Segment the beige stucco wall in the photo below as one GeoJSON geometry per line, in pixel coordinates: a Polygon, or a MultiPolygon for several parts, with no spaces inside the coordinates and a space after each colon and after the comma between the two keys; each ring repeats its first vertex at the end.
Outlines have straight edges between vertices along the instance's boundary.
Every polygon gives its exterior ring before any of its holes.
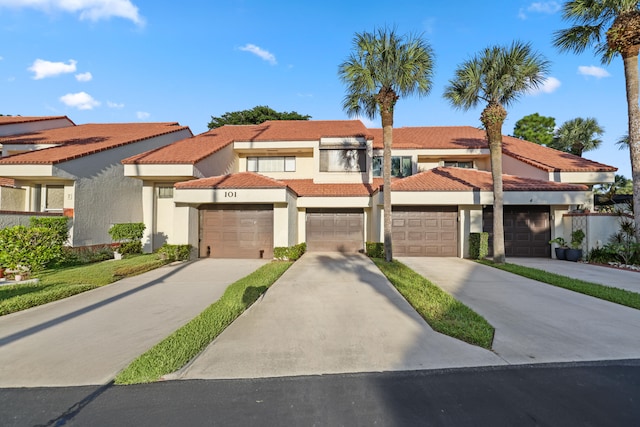
{"type": "Polygon", "coordinates": [[[518,160],[507,155],[503,155],[502,158],[503,159],[502,164],[504,174],[519,176],[542,180],[549,181],[549,173],[545,171],[518,160]]]}
{"type": "Polygon", "coordinates": [[[23,214],[19,214],[14,212],[8,212],[0,211],[0,229],[20,225],[28,226],[30,222],[30,217],[34,215],[33,213],[27,212],[23,214]]]}
{"type": "Polygon", "coordinates": [[[174,201],[177,203],[194,204],[211,203],[227,203],[240,204],[245,203],[249,204],[254,203],[287,203],[287,192],[286,188],[261,189],[257,190],[251,189],[214,189],[210,188],[194,189],[180,189],[176,188],[174,192],[174,201]]]}
{"type": "Polygon", "coordinates": [[[459,245],[458,252],[460,256],[465,258],[469,257],[469,237],[470,233],[482,232],[483,225],[482,210],[482,205],[471,205],[469,206],[459,206],[459,245]]]}
{"type": "Polygon", "coordinates": [[[555,181],[580,184],[593,185],[603,183],[610,183],[614,182],[615,172],[555,172],[550,174],[550,179],[555,181]]]}
{"type": "Polygon", "coordinates": [[[297,196],[291,192],[287,192],[287,204],[288,226],[288,246],[292,246],[300,243],[298,231],[298,215],[297,200],[297,196]]]}
{"type": "Polygon", "coordinates": [[[195,164],[195,178],[201,178],[213,176],[226,175],[237,171],[236,162],[236,155],[233,150],[233,146],[230,144],[195,164]]]}
{"type": "Polygon", "coordinates": [[[273,231],[274,247],[285,247],[289,246],[289,211],[287,203],[275,203],[273,207],[273,231]]]}

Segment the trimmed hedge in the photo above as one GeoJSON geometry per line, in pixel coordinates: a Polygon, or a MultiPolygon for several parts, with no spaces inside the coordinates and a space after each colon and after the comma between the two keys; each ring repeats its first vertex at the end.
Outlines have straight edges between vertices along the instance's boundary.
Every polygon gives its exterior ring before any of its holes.
{"type": "Polygon", "coordinates": [[[289,260],[294,261],[299,259],[306,251],[306,244],[305,242],[289,247],[274,247],[274,259],[281,260],[289,260]]]}
{"type": "Polygon", "coordinates": [[[366,242],[365,246],[366,250],[366,255],[372,258],[384,258],[384,243],[380,242],[366,242]]]}
{"type": "Polygon", "coordinates": [[[174,245],[165,243],[157,252],[159,256],[163,259],[170,261],[185,261],[189,260],[191,256],[191,252],[193,247],[189,244],[183,245],[174,245]]]}
{"type": "Polygon", "coordinates": [[[62,245],[66,244],[69,238],[68,217],[30,217],[30,227],[48,228],[54,231],[58,237],[58,243],[62,245]]]}
{"type": "Polygon", "coordinates": [[[485,232],[479,233],[470,233],[469,240],[469,252],[470,258],[475,259],[483,259],[488,256],[489,251],[488,242],[489,233],[485,232]]]}

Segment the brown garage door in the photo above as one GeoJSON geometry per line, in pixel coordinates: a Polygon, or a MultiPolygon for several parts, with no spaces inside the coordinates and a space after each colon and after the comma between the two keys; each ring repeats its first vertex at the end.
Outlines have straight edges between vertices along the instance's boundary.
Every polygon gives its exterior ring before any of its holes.
{"type": "Polygon", "coordinates": [[[200,257],[227,258],[258,258],[263,257],[268,259],[273,257],[273,205],[244,205],[240,206],[209,206],[200,209],[200,257]]]}
{"type": "MultiPolygon", "coordinates": [[[[549,241],[551,237],[549,206],[505,206],[503,212],[504,221],[505,253],[507,257],[551,257],[549,241]]],[[[489,251],[492,255],[493,207],[486,207],[483,211],[483,230],[490,233],[489,238],[489,251]]]]}
{"type": "Polygon", "coordinates": [[[456,206],[431,207],[421,206],[414,207],[394,207],[392,215],[392,240],[394,256],[422,256],[445,257],[455,257],[458,253],[458,212],[456,206]]]}
{"type": "Polygon", "coordinates": [[[363,211],[359,209],[328,210],[322,209],[307,209],[306,218],[306,242],[308,251],[326,251],[355,252],[363,249],[364,233],[363,235],[364,226],[363,211]]]}

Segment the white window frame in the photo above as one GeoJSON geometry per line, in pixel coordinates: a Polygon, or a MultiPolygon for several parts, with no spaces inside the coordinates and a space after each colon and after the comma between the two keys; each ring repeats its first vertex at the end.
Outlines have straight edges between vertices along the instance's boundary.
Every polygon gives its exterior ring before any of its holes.
{"type": "Polygon", "coordinates": [[[296,156],[251,156],[247,158],[247,165],[246,170],[249,172],[265,173],[276,172],[296,172],[296,156]],[[273,165],[281,160],[282,162],[281,166],[278,163],[276,170],[266,170],[266,164],[273,165]],[[261,160],[264,165],[261,168],[261,160]]]}

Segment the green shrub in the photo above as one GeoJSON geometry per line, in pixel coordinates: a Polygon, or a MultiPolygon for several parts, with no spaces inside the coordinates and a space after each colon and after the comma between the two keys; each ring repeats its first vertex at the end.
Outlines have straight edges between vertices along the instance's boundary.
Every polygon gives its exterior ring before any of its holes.
{"type": "Polygon", "coordinates": [[[144,234],[145,226],[143,223],[122,223],[120,224],[115,224],[109,229],[109,233],[113,240],[120,242],[118,252],[122,254],[131,254],[142,253],[142,244],[141,240],[144,234]]]}
{"type": "Polygon", "coordinates": [[[616,251],[611,248],[609,244],[604,247],[600,248],[595,248],[590,251],[587,256],[587,262],[592,263],[606,264],[610,262],[618,262],[619,260],[618,256],[616,251]]]}
{"type": "Polygon", "coordinates": [[[73,266],[92,263],[112,259],[113,257],[113,248],[109,245],[101,245],[103,246],[87,247],[77,247],[79,248],[67,247],[63,247],[63,254],[57,265],[62,266],[73,266]]]}
{"type": "Polygon", "coordinates": [[[185,261],[189,260],[191,256],[192,246],[188,244],[184,245],[173,245],[165,243],[158,251],[158,255],[163,259],[170,261],[185,261]]]}
{"type": "Polygon", "coordinates": [[[306,251],[306,244],[305,242],[289,247],[274,247],[274,258],[278,260],[289,260],[294,261],[299,259],[306,251]]]}
{"type": "Polygon", "coordinates": [[[384,258],[384,243],[380,242],[366,242],[365,247],[367,257],[368,256],[372,258],[384,258]]]}
{"type": "Polygon", "coordinates": [[[28,227],[20,225],[17,226],[0,229],[0,265],[11,270],[32,272],[41,270],[62,256],[63,247],[60,241],[60,236],[59,232],[52,228],[42,227],[28,227]]]}
{"type": "Polygon", "coordinates": [[[30,227],[35,227],[48,228],[54,230],[58,237],[58,241],[60,245],[65,245],[69,238],[68,217],[30,217],[30,227]]]}
{"type": "Polygon", "coordinates": [[[489,233],[485,232],[480,232],[478,233],[470,233],[469,240],[469,254],[471,259],[483,259],[488,256],[489,250],[488,241],[489,233]]]}

